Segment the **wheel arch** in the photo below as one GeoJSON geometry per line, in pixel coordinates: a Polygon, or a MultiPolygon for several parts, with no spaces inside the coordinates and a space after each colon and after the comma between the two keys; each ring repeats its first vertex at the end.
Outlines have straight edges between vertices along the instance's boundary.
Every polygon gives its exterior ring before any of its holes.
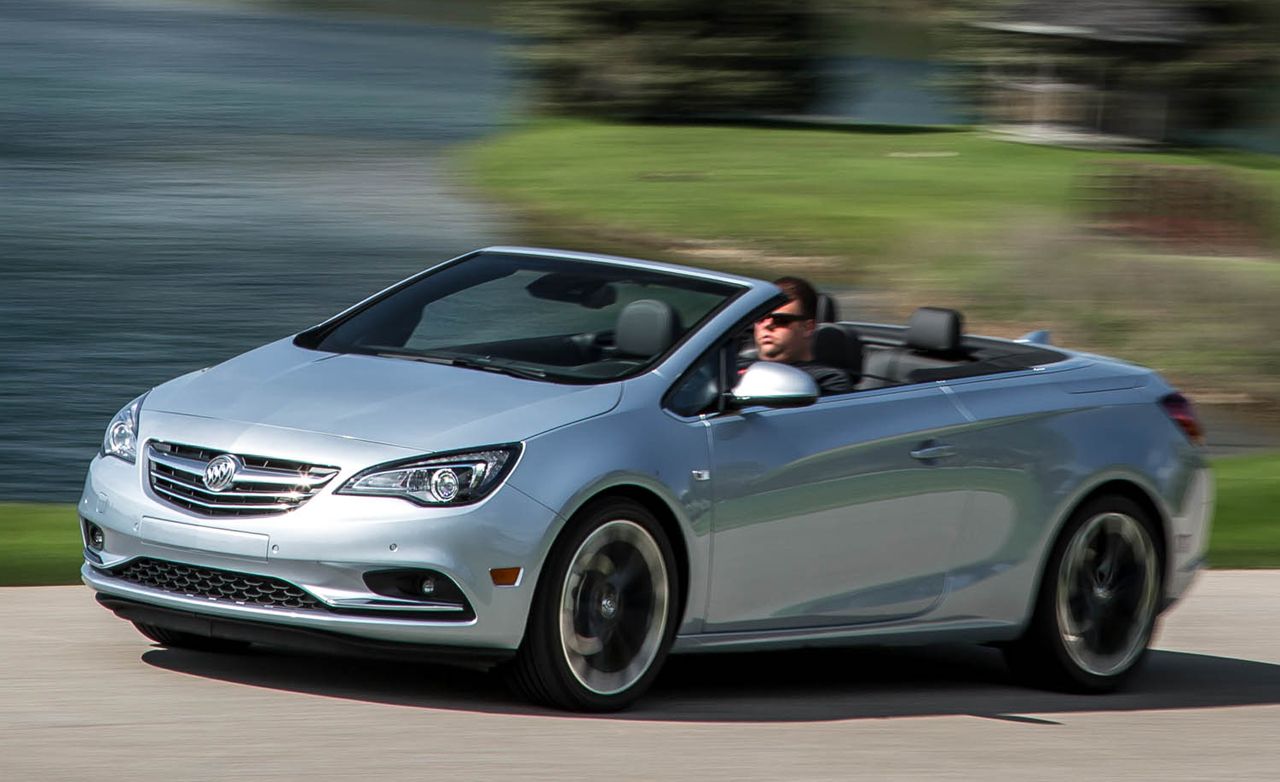
{"type": "Polygon", "coordinates": [[[1171,517],[1157,497],[1154,491],[1130,477],[1112,477],[1093,485],[1081,496],[1071,503],[1066,512],[1059,516],[1054,533],[1051,546],[1047,548],[1045,558],[1052,545],[1056,545],[1064,527],[1077,510],[1098,497],[1111,495],[1124,497],[1138,504],[1156,522],[1157,544],[1160,548],[1162,559],[1162,577],[1166,574],[1169,567],[1170,542],[1172,533],[1171,517]]]}
{"type": "MultiPolygon", "coordinates": [[[[582,500],[568,517],[572,519],[582,508],[604,499],[617,498],[630,500],[640,505],[653,514],[667,536],[672,547],[676,562],[677,577],[681,598],[677,625],[684,621],[689,603],[690,555],[683,527],[673,508],[658,494],[649,488],[633,483],[618,483],[601,489],[582,500]]],[[[558,543],[569,523],[565,523],[557,533],[552,548],[558,543]]]]}
{"type": "Polygon", "coordinates": [[[1161,553],[1161,580],[1166,583],[1171,565],[1170,541],[1172,533],[1172,521],[1157,492],[1137,477],[1125,474],[1108,473],[1100,476],[1085,485],[1064,502],[1060,511],[1055,515],[1051,531],[1042,546],[1035,574],[1034,585],[1024,618],[1024,624],[1030,621],[1033,607],[1044,584],[1044,574],[1048,561],[1059,541],[1068,522],[1082,506],[1102,496],[1122,496],[1138,504],[1156,522],[1157,542],[1161,553]]]}
{"type": "Polygon", "coordinates": [[[1167,548],[1170,520],[1161,503],[1161,498],[1138,478],[1111,475],[1091,482],[1073,495],[1055,519],[1055,525],[1046,537],[1027,618],[1019,638],[1002,646],[1006,659],[1016,674],[1038,684],[1069,692],[1093,693],[1110,692],[1120,686],[1141,660],[1153,638],[1154,626],[1162,607],[1159,593],[1151,596],[1153,604],[1139,615],[1143,623],[1140,627],[1126,619],[1126,633],[1138,628],[1139,635],[1125,636],[1124,647],[1105,654],[1120,654],[1109,667],[1093,668],[1072,647],[1068,629],[1063,626],[1062,604],[1054,582],[1063,583],[1046,571],[1069,532],[1081,529],[1072,520],[1078,518],[1087,521],[1094,512],[1088,505],[1104,498],[1122,498],[1132,514],[1132,506],[1147,516],[1154,543],[1161,553],[1161,579],[1167,578],[1169,559],[1167,548]],[[1090,513],[1078,517],[1086,508],[1090,513]]]}
{"type": "MultiPolygon", "coordinates": [[[[572,554],[573,549],[567,546],[584,513],[604,502],[624,500],[639,505],[651,514],[668,539],[674,560],[677,588],[686,592],[676,607],[675,621],[664,631],[670,633],[654,653],[661,656],[667,653],[691,602],[688,593],[690,562],[689,545],[679,512],[658,492],[637,483],[617,481],[583,492],[556,516],[560,522],[547,538],[520,646],[505,673],[516,690],[537,701],[574,710],[600,711],[621,708],[638,696],[624,693],[642,692],[656,674],[660,661],[649,667],[623,691],[624,703],[599,701],[619,693],[596,691],[591,697],[575,692],[571,678],[578,676],[570,670],[557,674],[560,669],[554,661],[567,655],[561,644],[560,651],[549,651],[547,634],[533,629],[547,627],[549,622],[547,595],[556,595],[554,583],[547,574],[557,571],[545,564],[563,552],[572,554]]],[[[588,687],[579,676],[579,687],[588,687]]],[[[559,610],[553,604],[550,611],[559,610]]]]}
{"type": "MultiPolygon", "coordinates": [[[[1057,533],[1061,535],[1061,527],[1070,516],[1086,503],[1100,496],[1113,495],[1126,497],[1142,507],[1156,523],[1157,543],[1163,556],[1167,559],[1171,532],[1171,520],[1169,515],[1149,490],[1132,480],[1113,478],[1095,486],[1072,506],[1068,514],[1061,520],[1057,533]]],[[[1163,563],[1167,570],[1167,561],[1163,563]]]]}

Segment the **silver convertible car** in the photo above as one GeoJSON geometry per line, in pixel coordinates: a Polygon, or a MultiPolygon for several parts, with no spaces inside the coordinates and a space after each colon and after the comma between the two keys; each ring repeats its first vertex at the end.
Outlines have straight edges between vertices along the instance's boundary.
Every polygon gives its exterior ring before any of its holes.
{"type": "Polygon", "coordinates": [[[1203,559],[1214,490],[1191,405],[1154,371],[1052,346],[1042,331],[1016,341],[966,335],[956,311],[923,307],[905,327],[838,321],[828,300],[812,338],[816,361],[849,374],[853,391],[821,397],[810,373],[784,363],[751,360],[751,326],[788,300],[773,283],[633,259],[499,246],[452,259],[398,283],[313,328],[163,384],[128,404],[110,423],[79,502],[85,561],[81,575],[103,604],[162,646],[231,651],[250,645],[435,660],[502,670],[520,694],[568,710],[609,710],[627,706],[651,684],[668,654],[867,643],[973,642],[1000,645],[1014,669],[1049,686],[1095,692],[1116,688],[1144,657],[1157,617],[1187,589],[1203,559]]]}

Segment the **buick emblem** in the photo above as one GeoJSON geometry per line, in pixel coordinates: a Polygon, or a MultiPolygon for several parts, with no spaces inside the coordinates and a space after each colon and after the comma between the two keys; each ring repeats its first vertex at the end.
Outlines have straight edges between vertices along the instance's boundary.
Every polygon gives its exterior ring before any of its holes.
{"type": "Polygon", "coordinates": [[[223,454],[214,458],[207,464],[203,476],[203,482],[208,489],[215,492],[223,491],[234,483],[240,464],[239,459],[233,455],[223,454]]]}

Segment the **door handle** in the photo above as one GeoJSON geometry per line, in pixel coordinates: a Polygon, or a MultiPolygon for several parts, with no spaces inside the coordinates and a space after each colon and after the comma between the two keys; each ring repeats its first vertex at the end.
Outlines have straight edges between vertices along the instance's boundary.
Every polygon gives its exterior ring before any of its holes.
{"type": "Polygon", "coordinates": [[[916,460],[927,461],[951,457],[957,454],[956,447],[949,445],[934,445],[912,450],[909,455],[916,460]]]}

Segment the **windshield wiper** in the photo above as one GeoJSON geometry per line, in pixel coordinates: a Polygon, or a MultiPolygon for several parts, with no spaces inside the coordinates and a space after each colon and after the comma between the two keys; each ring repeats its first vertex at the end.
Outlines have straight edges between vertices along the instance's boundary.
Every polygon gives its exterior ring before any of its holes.
{"type": "Polygon", "coordinates": [[[408,353],[389,351],[379,351],[374,354],[381,357],[401,359],[443,365],[454,365],[454,359],[444,356],[414,353],[408,353]]]}
{"type": "Polygon", "coordinates": [[[543,380],[548,378],[547,373],[541,370],[496,362],[491,358],[480,356],[464,356],[434,353],[379,351],[377,356],[395,358],[488,371],[525,379],[543,380]]]}
{"type": "Polygon", "coordinates": [[[528,379],[547,379],[547,373],[541,370],[525,367],[521,367],[503,363],[496,363],[491,358],[476,356],[459,356],[452,359],[453,366],[458,366],[496,372],[516,377],[528,379]]]}

